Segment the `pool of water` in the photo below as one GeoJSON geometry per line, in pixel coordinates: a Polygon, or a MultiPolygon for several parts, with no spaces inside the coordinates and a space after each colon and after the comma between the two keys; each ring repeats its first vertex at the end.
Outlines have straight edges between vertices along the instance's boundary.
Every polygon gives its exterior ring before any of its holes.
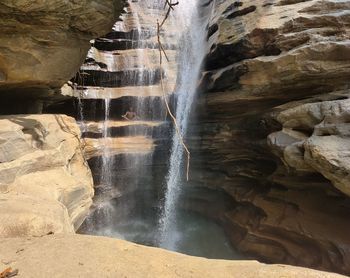
{"type": "MultiPolygon", "coordinates": [[[[154,198],[146,194],[141,194],[141,196],[130,196],[101,205],[89,218],[82,226],[80,233],[111,237],[125,240],[144,245],[159,247],[158,238],[159,238],[158,225],[159,210],[154,204],[154,198]]],[[[207,218],[196,212],[179,209],[177,213],[176,228],[170,233],[175,243],[171,250],[178,252],[194,256],[219,259],[243,259],[242,255],[234,250],[221,226],[207,218]]]]}

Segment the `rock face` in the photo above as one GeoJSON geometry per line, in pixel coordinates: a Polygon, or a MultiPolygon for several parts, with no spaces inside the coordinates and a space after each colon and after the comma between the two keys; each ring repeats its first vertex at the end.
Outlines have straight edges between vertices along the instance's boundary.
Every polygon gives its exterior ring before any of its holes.
{"type": "Polygon", "coordinates": [[[190,130],[189,139],[192,146],[192,179],[195,185],[223,189],[232,196],[235,207],[217,218],[224,225],[234,245],[245,254],[267,262],[276,262],[300,265],[350,274],[350,228],[348,217],[350,212],[349,171],[349,110],[350,46],[349,42],[350,2],[318,0],[304,1],[217,1],[208,33],[210,47],[202,79],[197,122],[190,130]]]}
{"type": "Polygon", "coordinates": [[[212,277],[263,278],[267,277],[304,278],[340,278],[345,276],[284,265],[266,265],[253,261],[235,261],[211,260],[178,254],[159,249],[141,246],[123,241],[108,238],[81,236],[48,236],[37,239],[5,239],[0,242],[0,269],[4,269],[10,266],[14,269],[18,269],[20,275],[24,277],[112,277],[212,277]],[[140,258],[147,258],[147,260],[140,260],[140,258]]]}
{"type": "Polygon", "coordinates": [[[274,117],[282,126],[282,130],[268,135],[268,144],[283,161],[286,167],[300,175],[307,173],[320,173],[332,182],[334,186],[344,193],[350,196],[350,182],[349,178],[350,168],[350,141],[349,137],[350,133],[350,125],[348,124],[350,99],[327,101],[320,101],[316,98],[313,98],[311,103],[305,103],[305,101],[290,103],[276,108],[274,112],[274,117]]]}
{"type": "MultiPolygon", "coordinates": [[[[101,209],[101,200],[107,201],[139,191],[154,191],[159,187],[165,175],[167,158],[171,137],[170,130],[171,120],[167,115],[163,98],[164,94],[168,95],[173,104],[175,86],[178,68],[176,39],[179,35],[179,30],[172,25],[170,20],[165,23],[164,30],[161,35],[161,41],[169,59],[160,67],[157,31],[157,18],[163,18],[166,12],[163,3],[151,0],[128,1],[125,11],[107,35],[95,39],[85,61],[76,77],[64,87],[63,91],[68,96],[74,97],[75,105],[71,105],[73,99],[69,99],[62,103],[55,103],[46,107],[44,111],[48,113],[62,113],[62,106],[72,108],[64,113],[78,118],[81,123],[84,139],[86,143],[85,155],[92,170],[95,186],[95,208],[101,209]],[[130,121],[122,117],[131,109],[137,114],[136,118],[130,121]],[[163,83],[163,88],[160,81],[161,75],[163,83]]],[[[93,217],[100,223],[104,215],[93,217]]]]}
{"type": "Polygon", "coordinates": [[[58,89],[74,75],[82,63],[90,46],[89,40],[107,33],[112,27],[120,13],[123,6],[123,1],[115,0],[101,1],[97,0],[69,1],[56,0],[52,1],[41,0],[37,1],[19,1],[5,0],[0,2],[0,91],[12,93],[25,91],[29,96],[33,94],[37,96],[41,93],[47,94],[49,89],[58,89]]]}
{"type": "Polygon", "coordinates": [[[93,187],[91,172],[82,154],[82,145],[80,139],[80,131],[74,119],[66,116],[58,115],[20,115],[0,117],[0,203],[0,237],[39,236],[54,233],[72,233],[79,227],[86,216],[92,203],[93,187]]]}

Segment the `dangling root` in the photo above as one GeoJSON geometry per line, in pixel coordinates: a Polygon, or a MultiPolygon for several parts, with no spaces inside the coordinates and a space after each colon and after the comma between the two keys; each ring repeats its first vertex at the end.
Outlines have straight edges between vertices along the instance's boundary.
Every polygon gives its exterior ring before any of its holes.
{"type": "MultiPolygon", "coordinates": [[[[187,166],[186,177],[187,181],[189,180],[190,160],[190,152],[188,148],[185,143],[178,124],[176,118],[172,112],[170,108],[164,88],[162,71],[160,77],[161,86],[163,97],[166,107],[168,113],[172,119],[172,120],[174,124],[177,135],[179,138],[180,142],[185,150],[187,155],[187,166]]],[[[157,36],[159,53],[160,69],[162,69],[163,55],[164,53],[165,58],[169,63],[169,59],[164,49],[160,39],[160,31],[162,27],[167,19],[170,13],[174,8],[173,7],[179,4],[179,2],[173,3],[169,2],[169,0],[166,0],[165,4],[165,8],[167,4],[168,5],[168,9],[166,14],[161,24],[160,25],[158,19],[157,22],[157,36]]]]}

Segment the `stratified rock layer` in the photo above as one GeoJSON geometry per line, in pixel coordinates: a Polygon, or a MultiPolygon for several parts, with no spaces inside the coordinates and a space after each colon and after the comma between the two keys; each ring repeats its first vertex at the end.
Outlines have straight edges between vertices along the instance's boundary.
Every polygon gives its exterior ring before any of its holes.
{"type": "Polygon", "coordinates": [[[5,0],[0,2],[0,91],[9,93],[20,92],[32,93],[37,96],[41,93],[46,94],[49,89],[58,89],[74,75],[83,61],[90,46],[89,40],[109,32],[121,12],[123,1],[115,0],[101,1],[97,0],[67,1],[58,0],[48,1],[44,0],[34,1],[19,1],[5,0]]]}
{"type": "Polygon", "coordinates": [[[20,276],[29,278],[52,277],[89,277],[93,278],[134,277],[187,277],[198,278],[207,277],[224,278],[229,277],[236,278],[263,278],[268,277],[275,278],[340,278],[346,276],[283,265],[266,265],[253,261],[237,261],[211,260],[178,254],[159,249],[141,246],[123,241],[107,238],[74,235],[76,236],[49,236],[37,239],[5,239],[0,242],[0,269],[10,267],[18,270],[20,276]]]}
{"type": "MultiPolygon", "coordinates": [[[[163,98],[165,94],[171,96],[169,102],[173,103],[173,94],[177,77],[177,48],[174,44],[179,32],[173,25],[170,20],[166,22],[160,37],[168,59],[160,66],[157,31],[157,20],[165,17],[164,3],[153,1],[129,1],[124,13],[109,32],[102,37],[95,39],[84,63],[74,79],[62,88],[65,95],[74,97],[76,105],[71,105],[72,99],[67,100],[65,104],[55,103],[46,107],[48,113],[57,112],[62,113],[62,106],[72,108],[65,113],[79,118],[85,142],[85,154],[93,173],[96,191],[96,200],[108,200],[137,191],[143,191],[150,188],[155,191],[166,173],[154,173],[154,169],[161,165],[162,171],[166,172],[165,165],[171,137],[170,124],[163,98]],[[128,120],[122,117],[132,109],[137,117],[128,120]],[[108,171],[100,170],[108,167],[108,171]]],[[[92,218],[100,222],[103,215],[92,218]]]]}
{"type": "Polygon", "coordinates": [[[0,237],[40,236],[53,233],[72,233],[80,226],[87,214],[92,203],[93,187],[91,172],[82,154],[82,145],[80,139],[80,131],[74,119],[63,115],[17,115],[0,117],[0,207],[0,237]]]}
{"type": "Polygon", "coordinates": [[[310,103],[305,103],[305,101],[288,103],[275,109],[273,114],[275,119],[282,125],[282,130],[269,135],[268,142],[271,148],[283,159],[285,166],[290,168],[290,170],[298,173],[301,175],[307,173],[320,173],[332,182],[334,186],[344,193],[350,196],[350,138],[349,140],[350,130],[349,120],[350,118],[350,99],[327,101],[328,100],[320,101],[316,98],[312,98],[310,103]],[[290,138],[288,142],[282,138],[287,136],[290,138]]]}
{"type": "Polygon", "coordinates": [[[192,147],[192,180],[196,185],[223,189],[232,196],[235,208],[216,217],[225,227],[234,245],[245,254],[269,262],[276,262],[300,265],[350,274],[350,227],[348,219],[350,214],[349,167],[350,163],[348,106],[350,71],[350,45],[349,40],[350,2],[318,0],[302,1],[257,1],[217,1],[208,33],[210,46],[201,83],[197,125],[192,126],[188,139],[192,147]]]}

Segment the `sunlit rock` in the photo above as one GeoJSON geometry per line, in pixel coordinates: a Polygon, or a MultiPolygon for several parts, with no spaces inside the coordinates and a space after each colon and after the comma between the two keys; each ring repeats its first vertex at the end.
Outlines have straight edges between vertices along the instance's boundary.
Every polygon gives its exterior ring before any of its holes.
{"type": "Polygon", "coordinates": [[[1,197],[0,216],[0,237],[39,236],[51,233],[72,233],[79,227],[86,216],[92,203],[93,189],[91,172],[83,156],[82,150],[83,146],[80,140],[80,131],[73,118],[60,115],[15,115],[0,117],[0,193],[1,197]]]}

